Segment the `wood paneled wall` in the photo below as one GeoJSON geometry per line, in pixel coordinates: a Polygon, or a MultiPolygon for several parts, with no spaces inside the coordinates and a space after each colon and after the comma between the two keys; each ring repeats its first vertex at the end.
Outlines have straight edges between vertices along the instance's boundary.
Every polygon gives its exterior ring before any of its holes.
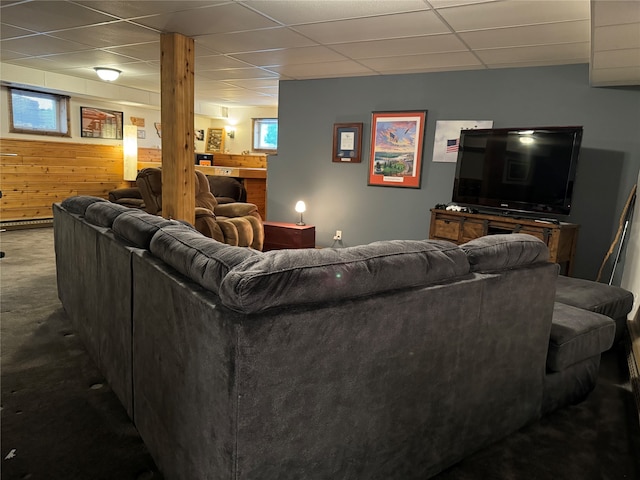
{"type": "MultiPolygon", "coordinates": [[[[261,154],[251,155],[229,154],[225,154],[215,153],[214,156],[214,160],[213,165],[218,166],[239,167],[246,168],[267,168],[267,155],[261,154]]],[[[161,163],[162,159],[162,150],[155,148],[138,148],[138,162],[156,162],[161,163]]]]}
{"type": "Polygon", "coordinates": [[[82,143],[74,143],[12,139],[0,139],[1,182],[0,187],[3,195],[0,201],[0,222],[52,218],[52,204],[74,195],[90,195],[107,198],[110,190],[131,185],[123,179],[123,146],[97,145],[82,143]],[[6,156],[6,154],[17,154],[14,156],[6,156]]]}
{"type": "MultiPolygon", "coordinates": [[[[123,151],[121,145],[105,145],[12,139],[0,139],[0,165],[2,197],[0,201],[0,222],[10,222],[27,220],[48,219],[52,217],[52,204],[74,195],[91,195],[107,199],[109,191],[135,184],[123,180],[123,151]]],[[[244,168],[266,168],[267,162],[265,155],[245,155],[215,154],[214,165],[244,168]]],[[[266,218],[266,178],[245,178],[245,183],[248,193],[248,201],[257,204],[262,215],[266,218]]],[[[154,162],[161,163],[162,151],[156,148],[138,148],[139,162],[154,162]]]]}

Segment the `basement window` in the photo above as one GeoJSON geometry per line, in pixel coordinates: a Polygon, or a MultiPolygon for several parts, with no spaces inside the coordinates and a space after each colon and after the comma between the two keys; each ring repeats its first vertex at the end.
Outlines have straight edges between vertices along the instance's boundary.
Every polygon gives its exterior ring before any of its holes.
{"type": "Polygon", "coordinates": [[[9,88],[9,103],[10,133],[25,133],[43,135],[70,137],[69,97],[64,95],[14,88],[9,88]]]}
{"type": "Polygon", "coordinates": [[[254,151],[259,152],[274,153],[277,151],[278,135],[278,118],[252,118],[253,123],[252,142],[252,147],[254,151]]]}

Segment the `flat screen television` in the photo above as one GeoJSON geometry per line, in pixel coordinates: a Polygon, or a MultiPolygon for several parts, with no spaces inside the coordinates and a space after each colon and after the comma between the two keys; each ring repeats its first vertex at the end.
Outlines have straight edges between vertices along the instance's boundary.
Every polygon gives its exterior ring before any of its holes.
{"type": "Polygon", "coordinates": [[[536,214],[566,215],[570,213],[572,196],[583,129],[580,125],[563,127],[510,128],[462,130],[460,138],[452,200],[456,204],[474,209],[499,209],[501,213],[516,212],[536,214]]]}

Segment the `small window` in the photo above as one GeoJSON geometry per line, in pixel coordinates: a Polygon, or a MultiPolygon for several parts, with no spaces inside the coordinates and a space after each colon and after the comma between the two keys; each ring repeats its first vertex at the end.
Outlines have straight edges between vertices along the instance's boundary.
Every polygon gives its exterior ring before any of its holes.
{"type": "Polygon", "coordinates": [[[253,118],[253,127],[252,146],[254,151],[261,152],[268,152],[272,153],[277,151],[278,135],[278,118],[253,118]]]}
{"type": "Polygon", "coordinates": [[[10,88],[9,94],[10,133],[27,133],[70,137],[69,96],[20,89],[10,88]]]}

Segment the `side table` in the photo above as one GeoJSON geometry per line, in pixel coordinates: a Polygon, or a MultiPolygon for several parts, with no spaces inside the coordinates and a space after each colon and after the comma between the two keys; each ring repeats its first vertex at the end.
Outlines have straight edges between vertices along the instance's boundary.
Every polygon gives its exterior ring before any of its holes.
{"type": "Polygon", "coordinates": [[[315,248],[315,226],[309,225],[298,225],[294,223],[276,222],[267,222],[263,222],[264,230],[264,238],[263,251],[283,249],[315,248]]]}

